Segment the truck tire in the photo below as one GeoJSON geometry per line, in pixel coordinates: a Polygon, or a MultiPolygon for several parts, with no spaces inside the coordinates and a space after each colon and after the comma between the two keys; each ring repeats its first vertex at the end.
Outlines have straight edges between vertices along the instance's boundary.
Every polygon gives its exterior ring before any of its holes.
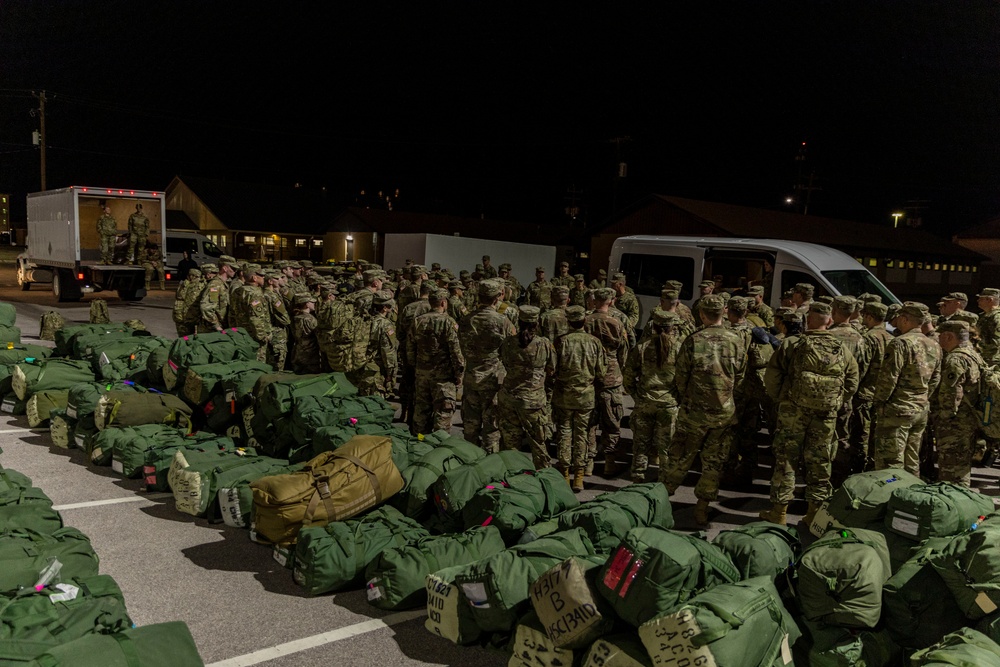
{"type": "Polygon", "coordinates": [[[22,291],[29,291],[31,284],[29,281],[25,280],[23,267],[18,267],[16,274],[17,278],[17,282],[22,291]]]}
{"type": "Polygon", "coordinates": [[[70,273],[64,269],[57,269],[53,271],[52,286],[52,291],[58,302],[64,302],[79,301],[81,297],[81,293],[75,281],[70,273]]]}
{"type": "Polygon", "coordinates": [[[133,289],[129,290],[118,289],[118,294],[119,298],[123,301],[141,301],[142,297],[137,296],[137,290],[133,289]]]}

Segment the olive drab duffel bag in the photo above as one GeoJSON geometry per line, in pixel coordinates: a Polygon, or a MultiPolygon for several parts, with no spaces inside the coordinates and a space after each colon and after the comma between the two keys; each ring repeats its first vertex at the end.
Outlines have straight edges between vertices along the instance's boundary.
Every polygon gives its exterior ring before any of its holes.
{"type": "Polygon", "coordinates": [[[431,534],[422,525],[390,506],[384,505],[365,513],[358,518],[332,522],[324,526],[303,527],[299,532],[294,551],[293,577],[296,583],[303,587],[308,595],[317,595],[364,583],[365,568],[385,550],[414,542],[431,534]]]}
{"type": "Polygon", "coordinates": [[[883,586],[891,575],[890,558],[885,538],[879,533],[862,529],[844,529],[831,530],[804,549],[796,568],[797,581],[796,592],[802,614],[807,620],[845,627],[872,628],[877,625],[881,614],[883,586]]]}
{"type": "Polygon", "coordinates": [[[8,345],[0,346],[0,366],[12,365],[30,359],[43,359],[50,358],[53,352],[52,348],[39,345],[24,343],[14,345],[8,345]]]}
{"type": "Polygon", "coordinates": [[[481,525],[489,525],[497,528],[506,543],[511,544],[519,539],[527,527],[544,520],[548,520],[565,511],[580,506],[579,499],[566,482],[561,472],[552,466],[541,470],[508,474],[501,482],[485,485],[462,508],[462,521],[465,528],[481,525]]]}
{"type": "Polygon", "coordinates": [[[0,592],[15,592],[21,588],[33,587],[39,582],[41,573],[57,559],[61,565],[60,576],[63,580],[80,577],[90,577],[98,574],[99,560],[91,545],[89,538],[77,529],[70,527],[64,527],[49,533],[43,533],[31,530],[17,529],[0,533],[0,592]]]}
{"type": "Polygon", "coordinates": [[[329,522],[348,519],[385,501],[403,489],[403,480],[392,460],[392,446],[390,438],[375,436],[357,436],[341,448],[322,454],[307,462],[299,472],[260,478],[250,484],[254,506],[253,530],[257,538],[282,546],[293,543],[300,528],[305,525],[324,525],[329,522]]]}
{"type": "Polygon", "coordinates": [[[106,574],[52,583],[39,589],[30,587],[18,592],[0,595],[0,662],[7,664],[25,663],[47,650],[91,633],[110,634],[126,630],[133,626],[127,612],[121,590],[113,578],[106,574]]]}
{"type": "Polygon", "coordinates": [[[922,667],[944,665],[967,667],[1000,667],[1000,645],[982,633],[971,628],[965,627],[948,635],[932,646],[914,653],[910,658],[910,667],[922,667]]]}
{"type": "Polygon", "coordinates": [[[1000,607],[1000,522],[995,517],[991,517],[971,531],[951,538],[937,551],[928,556],[929,562],[948,588],[959,608],[968,620],[977,620],[995,613],[1000,607]]]}
{"type": "MultiPolygon", "coordinates": [[[[214,394],[223,392],[223,386],[226,380],[238,375],[253,374],[260,375],[274,371],[271,365],[254,360],[250,361],[222,362],[195,365],[188,368],[183,386],[183,396],[194,405],[204,405],[214,394]]],[[[234,395],[231,400],[236,400],[234,395]]]]}
{"type": "Polygon", "coordinates": [[[326,451],[331,451],[345,445],[354,435],[384,435],[390,437],[393,443],[393,460],[401,472],[421,457],[433,450],[435,445],[431,439],[411,434],[405,426],[398,425],[384,426],[377,424],[347,424],[349,425],[326,426],[318,428],[312,435],[311,443],[312,457],[326,451]]]}
{"type": "Polygon", "coordinates": [[[218,437],[213,434],[187,434],[186,430],[164,424],[147,424],[138,426],[104,429],[95,436],[92,447],[92,456],[96,453],[100,456],[110,453],[112,470],[128,478],[142,477],[143,467],[146,463],[147,453],[152,449],[168,446],[183,447],[189,443],[193,446],[208,439],[218,437]]]}
{"type": "Polygon", "coordinates": [[[449,470],[482,458],[487,455],[483,449],[462,439],[450,437],[439,442],[437,446],[402,472],[404,487],[390,502],[405,515],[414,518],[423,518],[431,514],[433,508],[432,493],[432,486],[442,474],[449,470]]]}
{"type": "Polygon", "coordinates": [[[36,359],[30,362],[26,360],[15,365],[12,376],[11,383],[14,392],[18,398],[26,401],[34,392],[52,389],[67,389],[80,382],[94,382],[95,376],[88,362],[72,359],[49,358],[45,359],[36,359]]]}
{"type": "Polygon", "coordinates": [[[130,334],[130,330],[121,323],[89,323],[64,326],[56,331],[54,336],[55,348],[54,356],[63,357],[73,357],[76,352],[74,345],[77,338],[94,334],[102,335],[113,332],[130,334]]]}
{"type": "Polygon", "coordinates": [[[303,463],[280,465],[264,469],[261,460],[269,457],[261,457],[252,461],[249,465],[220,473],[219,478],[215,483],[218,488],[217,496],[218,510],[222,521],[227,525],[232,527],[249,528],[252,522],[253,498],[250,483],[266,476],[287,474],[302,469],[303,463]]]}
{"type": "Polygon", "coordinates": [[[535,467],[530,455],[516,450],[503,450],[444,472],[435,482],[432,487],[432,499],[437,510],[443,520],[444,532],[450,532],[462,529],[461,511],[465,504],[481,489],[489,483],[502,481],[509,473],[522,473],[526,471],[534,471],[535,467]]]}
{"type": "Polygon", "coordinates": [[[195,334],[175,339],[169,350],[166,363],[161,370],[165,386],[169,390],[181,390],[188,368],[196,365],[235,361],[255,361],[259,345],[244,329],[232,328],[223,331],[195,334]]]}
{"type": "Polygon", "coordinates": [[[726,553],[716,546],[698,536],[656,527],[640,527],[628,531],[617,548],[608,558],[596,580],[598,592],[609,602],[619,618],[636,627],[686,602],[696,594],[723,583],[732,583],[740,580],[740,574],[726,553]]]}
{"type": "Polygon", "coordinates": [[[101,430],[111,427],[124,427],[151,424],[164,424],[184,428],[190,428],[193,408],[177,395],[148,391],[143,393],[131,391],[112,390],[101,397],[95,410],[94,417],[96,427],[101,430]]]}
{"type": "Polygon", "coordinates": [[[222,450],[194,448],[176,450],[167,474],[168,484],[174,497],[175,507],[178,511],[214,521],[220,520],[220,510],[217,503],[220,484],[233,483],[249,474],[254,480],[262,477],[274,470],[288,465],[288,461],[259,455],[250,450],[239,448],[235,450],[222,450]]]}
{"type": "Polygon", "coordinates": [[[792,664],[791,647],[802,633],[781,601],[771,576],[764,576],[741,581],[721,584],[698,594],[679,607],[639,626],[639,635],[654,664],[680,664],[687,658],[687,664],[764,666],[792,664]]]}
{"type": "Polygon", "coordinates": [[[850,667],[904,665],[904,656],[910,653],[895,643],[886,628],[872,629],[847,628],[802,620],[803,637],[793,646],[793,655],[797,663],[811,667],[850,667]]]}
{"type": "MultiPolygon", "coordinates": [[[[128,340],[116,341],[100,347],[100,352],[94,360],[98,376],[105,381],[115,381],[130,380],[153,386],[162,386],[162,372],[157,369],[152,382],[149,378],[149,358],[161,350],[165,356],[173,339],[162,337],[148,336],[142,337],[136,336],[128,340]]],[[[161,366],[166,360],[161,360],[161,366]]]]}
{"type": "Polygon", "coordinates": [[[972,489],[949,482],[936,483],[895,489],[889,498],[884,521],[885,528],[893,533],[919,543],[928,538],[956,535],[968,530],[984,516],[994,511],[993,499],[972,489]]]}
{"type": "Polygon", "coordinates": [[[68,394],[68,389],[53,389],[33,393],[26,403],[26,414],[30,428],[48,427],[52,410],[57,409],[63,409],[67,406],[68,394]]]}
{"type": "MultiPolygon", "coordinates": [[[[32,486],[17,488],[7,488],[0,496],[0,532],[17,529],[32,530],[39,533],[48,534],[63,527],[62,518],[58,511],[52,509],[52,501],[43,490],[32,486]]],[[[4,475],[10,471],[0,471],[0,475],[4,475]]]]}
{"type": "Polygon", "coordinates": [[[720,531],[712,542],[728,555],[740,573],[742,580],[760,576],[769,576],[772,580],[794,566],[801,552],[801,545],[797,529],[792,526],[783,526],[768,522],[753,522],[733,529],[720,531]]]}
{"type": "Polygon", "coordinates": [[[809,530],[818,538],[832,528],[847,527],[881,531],[889,499],[893,492],[899,488],[925,485],[920,478],[902,469],[886,469],[857,473],[850,476],[833,493],[830,499],[823,504],[809,530]]]}
{"type": "Polygon", "coordinates": [[[491,526],[480,526],[458,533],[427,536],[405,545],[388,548],[376,556],[366,569],[366,590],[369,603],[379,608],[390,610],[409,609],[426,605],[426,576],[442,568],[466,564],[492,556],[504,550],[506,546],[498,530],[491,526]]]}
{"type": "Polygon", "coordinates": [[[205,667],[187,625],[179,620],[136,627],[112,634],[90,634],[53,648],[35,658],[27,667],[205,667]]]}

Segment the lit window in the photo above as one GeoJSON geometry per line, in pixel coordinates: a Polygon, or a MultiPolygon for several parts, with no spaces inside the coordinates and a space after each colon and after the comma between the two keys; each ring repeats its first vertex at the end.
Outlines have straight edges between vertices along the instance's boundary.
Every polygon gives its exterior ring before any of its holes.
{"type": "Polygon", "coordinates": [[[939,263],[935,263],[933,268],[937,271],[937,270],[941,270],[941,266],[939,263]]]}
{"type": "Polygon", "coordinates": [[[273,237],[267,236],[268,237],[263,237],[263,239],[264,245],[268,246],[272,246],[274,245],[274,241],[273,237]]]}
{"type": "Polygon", "coordinates": [[[949,271],[954,271],[956,270],[956,266],[953,264],[949,265],[949,271]]]}
{"type": "Polygon", "coordinates": [[[313,239],[313,246],[316,247],[322,247],[323,245],[323,240],[321,239],[313,239]]]}
{"type": "MultiPolygon", "coordinates": [[[[958,272],[962,272],[964,271],[964,267],[961,265],[957,265],[957,270],[958,272]]],[[[953,269],[955,268],[954,266],[953,269]]]]}
{"type": "Polygon", "coordinates": [[[251,244],[256,243],[256,237],[254,236],[248,235],[244,235],[243,240],[244,244],[245,243],[251,244]]]}
{"type": "Polygon", "coordinates": [[[869,258],[868,261],[868,265],[871,267],[876,267],[878,264],[878,260],[875,258],[869,258]]]}
{"type": "Polygon", "coordinates": [[[306,245],[306,239],[300,238],[296,238],[295,241],[295,246],[298,247],[305,247],[306,245]]]}
{"type": "Polygon", "coordinates": [[[909,261],[907,264],[908,268],[911,269],[915,268],[915,262],[913,261],[909,261]]]}
{"type": "Polygon", "coordinates": [[[917,262],[917,264],[916,268],[921,270],[924,269],[924,263],[922,262],[917,262]]]}
{"type": "Polygon", "coordinates": [[[978,266],[974,266],[976,265],[972,266],[972,272],[975,273],[978,271],[978,266]]]}
{"type": "Polygon", "coordinates": [[[884,261],[887,268],[894,268],[895,265],[894,260],[889,259],[884,261]]]}

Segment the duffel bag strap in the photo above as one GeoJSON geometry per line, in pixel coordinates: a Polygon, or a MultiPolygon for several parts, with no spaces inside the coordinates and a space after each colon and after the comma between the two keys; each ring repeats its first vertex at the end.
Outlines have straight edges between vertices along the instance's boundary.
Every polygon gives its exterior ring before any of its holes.
{"type": "Polygon", "coordinates": [[[131,637],[124,633],[115,633],[110,636],[117,642],[119,647],[129,666],[130,667],[141,667],[141,662],[139,653],[131,637]]]}
{"type": "Polygon", "coordinates": [[[376,474],[366,463],[354,456],[335,450],[332,453],[334,457],[342,458],[354,464],[364,471],[368,477],[376,498],[376,503],[383,501],[380,483],[376,474]]]}
{"type": "Polygon", "coordinates": [[[312,496],[306,509],[302,525],[307,526],[311,525],[317,508],[320,502],[323,502],[327,512],[328,521],[332,521],[335,514],[335,509],[331,501],[332,496],[329,486],[329,476],[314,470],[312,472],[315,491],[312,496]]]}

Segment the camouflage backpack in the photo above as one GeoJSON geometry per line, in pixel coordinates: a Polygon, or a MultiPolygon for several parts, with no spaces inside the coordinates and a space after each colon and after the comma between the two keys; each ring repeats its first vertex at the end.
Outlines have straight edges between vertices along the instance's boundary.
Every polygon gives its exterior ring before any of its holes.
{"type": "Polygon", "coordinates": [[[792,370],[795,386],[791,400],[798,406],[809,409],[825,411],[838,410],[843,399],[844,380],[849,360],[840,340],[828,335],[802,335],[794,354],[792,370]]]}
{"type": "Polygon", "coordinates": [[[107,302],[103,299],[95,299],[91,302],[90,307],[89,320],[91,324],[105,324],[110,323],[110,316],[107,302]]]}
{"type": "Polygon", "coordinates": [[[371,319],[356,311],[355,305],[349,301],[336,301],[332,306],[330,317],[332,327],[329,333],[330,352],[328,361],[333,371],[349,373],[357,370],[366,364],[371,328],[371,319]]]}
{"type": "Polygon", "coordinates": [[[55,341],[55,333],[66,325],[66,321],[64,317],[56,311],[48,311],[41,316],[40,323],[40,327],[39,340],[55,341]]]}

